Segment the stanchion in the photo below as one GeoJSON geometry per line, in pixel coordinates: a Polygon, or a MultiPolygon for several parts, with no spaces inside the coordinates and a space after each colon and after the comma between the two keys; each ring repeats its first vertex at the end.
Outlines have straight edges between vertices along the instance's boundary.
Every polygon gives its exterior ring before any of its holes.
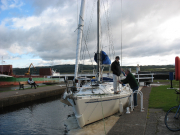
{"type": "Polygon", "coordinates": [[[177,88],[173,88],[172,81],[173,79],[174,81],[174,73],[173,72],[169,72],[169,79],[171,83],[171,87],[166,89],[175,89],[177,88]]]}

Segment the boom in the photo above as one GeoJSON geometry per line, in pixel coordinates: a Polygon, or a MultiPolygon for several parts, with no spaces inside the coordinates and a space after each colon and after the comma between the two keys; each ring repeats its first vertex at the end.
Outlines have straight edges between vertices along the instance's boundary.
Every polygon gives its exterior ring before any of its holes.
{"type": "Polygon", "coordinates": [[[30,75],[30,69],[32,65],[35,69],[36,69],[32,63],[31,63],[27,72],[27,73],[24,74],[26,75],[30,75]]]}

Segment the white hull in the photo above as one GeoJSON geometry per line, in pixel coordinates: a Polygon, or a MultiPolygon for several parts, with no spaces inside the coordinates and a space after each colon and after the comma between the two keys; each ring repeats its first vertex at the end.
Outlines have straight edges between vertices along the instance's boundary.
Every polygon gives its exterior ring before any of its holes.
{"type": "Polygon", "coordinates": [[[75,106],[74,103],[71,98],[69,101],[73,106],[74,111],[75,115],[76,118],[79,126],[82,127],[90,123],[97,121],[101,119],[103,119],[103,117],[107,117],[112,115],[118,112],[119,110],[119,106],[120,100],[122,103],[124,107],[128,102],[129,96],[130,95],[122,96],[117,95],[113,96],[97,97],[90,99],[80,99],[75,101],[75,106]]]}
{"type": "MultiPolygon", "coordinates": [[[[88,94],[84,91],[83,92],[87,94],[82,94],[82,90],[76,94],[75,94],[74,98],[67,98],[67,99],[71,104],[73,108],[73,110],[79,126],[82,127],[85,125],[86,125],[104,118],[112,115],[118,112],[119,111],[120,103],[124,106],[128,105],[129,100],[132,93],[131,89],[128,88],[130,87],[125,87],[123,91],[120,92],[120,94],[112,94],[115,92],[113,92],[106,94],[88,94]],[[79,96],[78,93],[80,93],[81,94],[79,96]]],[[[65,93],[64,98],[65,100],[65,97],[69,97],[67,96],[72,94],[65,93]]],[[[100,93],[98,89],[93,91],[96,93],[100,93]],[[96,92],[97,91],[99,92],[96,92]]],[[[112,89],[112,85],[108,85],[111,86],[112,89]]],[[[110,89],[109,91],[111,91],[110,89]]],[[[100,87],[101,89],[101,86],[100,87]]]]}

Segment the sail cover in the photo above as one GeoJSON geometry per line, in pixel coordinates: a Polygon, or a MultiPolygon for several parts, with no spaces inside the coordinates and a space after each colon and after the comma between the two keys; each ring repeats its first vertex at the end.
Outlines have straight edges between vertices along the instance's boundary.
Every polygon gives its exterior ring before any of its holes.
{"type": "MultiPolygon", "coordinates": [[[[101,55],[102,60],[102,64],[109,65],[111,64],[111,61],[108,56],[104,51],[101,51],[102,57],[101,55]]],[[[94,59],[96,62],[97,64],[97,53],[95,53],[94,58],[94,59]]]]}

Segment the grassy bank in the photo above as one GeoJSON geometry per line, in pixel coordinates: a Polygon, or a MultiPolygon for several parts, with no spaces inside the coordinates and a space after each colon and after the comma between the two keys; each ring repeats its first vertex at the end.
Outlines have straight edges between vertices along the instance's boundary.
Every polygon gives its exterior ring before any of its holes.
{"type": "MultiPolygon", "coordinates": [[[[164,111],[168,111],[171,107],[178,105],[177,98],[177,94],[175,94],[175,90],[173,89],[166,89],[171,87],[169,86],[171,85],[162,85],[164,86],[152,87],[152,88],[149,99],[149,108],[160,108],[164,110],[164,111]]],[[[173,87],[175,88],[179,88],[179,82],[177,81],[173,81],[173,87]]],[[[162,80],[161,82],[163,82],[162,80]]],[[[178,96],[179,98],[179,95],[178,96]]]]}

